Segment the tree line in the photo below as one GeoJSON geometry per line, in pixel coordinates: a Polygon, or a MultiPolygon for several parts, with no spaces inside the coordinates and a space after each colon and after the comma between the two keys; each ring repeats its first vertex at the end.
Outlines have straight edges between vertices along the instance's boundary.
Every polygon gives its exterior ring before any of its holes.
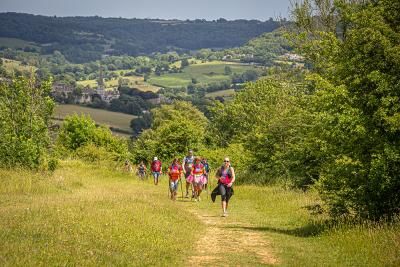
{"type": "Polygon", "coordinates": [[[128,55],[135,56],[157,52],[168,52],[170,47],[175,51],[184,51],[197,50],[203,48],[223,48],[239,46],[251,39],[265,32],[271,32],[280,26],[279,22],[271,20],[263,22],[255,20],[238,20],[230,21],[221,19],[217,21],[196,20],[192,21],[136,19],[89,17],[51,17],[17,13],[0,13],[0,36],[16,38],[43,44],[40,49],[42,54],[50,54],[57,50],[62,52],[69,61],[76,63],[81,63],[100,59],[103,54],[114,55],[128,55]]]}

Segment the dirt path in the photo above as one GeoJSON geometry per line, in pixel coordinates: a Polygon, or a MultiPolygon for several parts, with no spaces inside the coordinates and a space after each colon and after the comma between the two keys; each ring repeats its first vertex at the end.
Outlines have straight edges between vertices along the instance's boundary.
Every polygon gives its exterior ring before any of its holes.
{"type": "MultiPolygon", "coordinates": [[[[195,210],[190,211],[208,226],[204,234],[196,243],[195,248],[195,254],[189,258],[189,264],[193,266],[224,266],[233,265],[232,262],[229,255],[233,255],[242,259],[250,258],[253,264],[255,260],[259,264],[272,265],[278,263],[271,250],[270,244],[263,235],[259,232],[251,230],[251,225],[246,225],[236,222],[233,218],[229,217],[224,218],[214,215],[206,214],[201,211],[195,210]],[[228,251],[229,254],[221,254],[221,251],[228,251]]],[[[241,264],[233,264],[238,267],[241,264]]]]}

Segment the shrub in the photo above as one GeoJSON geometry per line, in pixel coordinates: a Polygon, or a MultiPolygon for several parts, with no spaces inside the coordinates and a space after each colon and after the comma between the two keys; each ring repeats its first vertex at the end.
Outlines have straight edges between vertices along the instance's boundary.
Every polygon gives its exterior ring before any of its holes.
{"type": "Polygon", "coordinates": [[[55,104],[49,96],[51,88],[51,82],[49,81],[38,84],[33,77],[29,79],[20,77],[13,79],[10,83],[4,82],[0,82],[0,147],[0,166],[10,167],[17,166],[32,168],[37,168],[44,163],[47,153],[47,148],[50,143],[48,129],[51,115],[55,104]]]}
{"type": "Polygon", "coordinates": [[[57,142],[60,147],[60,152],[65,148],[70,151],[75,151],[79,150],[76,155],[81,155],[90,159],[93,156],[93,159],[97,158],[95,154],[93,146],[97,147],[102,151],[101,154],[106,151],[110,154],[109,157],[118,160],[129,158],[128,145],[127,140],[113,136],[110,130],[103,126],[96,126],[95,122],[88,116],[75,114],[71,116],[66,117],[62,126],[61,127],[57,142]],[[91,149],[92,156],[85,155],[84,147],[85,148],[91,149]]]}

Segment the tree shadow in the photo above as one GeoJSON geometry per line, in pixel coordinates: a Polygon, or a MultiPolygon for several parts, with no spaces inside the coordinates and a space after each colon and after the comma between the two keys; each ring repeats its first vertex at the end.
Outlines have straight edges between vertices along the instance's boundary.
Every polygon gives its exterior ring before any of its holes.
{"type": "Polygon", "coordinates": [[[317,236],[321,234],[329,228],[329,225],[325,223],[310,223],[306,225],[301,227],[290,229],[285,229],[274,227],[264,226],[260,227],[242,226],[227,226],[227,228],[232,228],[245,230],[256,231],[269,232],[282,234],[289,235],[297,237],[313,237],[317,236]]]}

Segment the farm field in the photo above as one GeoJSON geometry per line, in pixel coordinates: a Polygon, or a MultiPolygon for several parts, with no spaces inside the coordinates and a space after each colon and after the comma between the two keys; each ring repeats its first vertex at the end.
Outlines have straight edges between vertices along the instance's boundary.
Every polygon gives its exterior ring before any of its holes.
{"type": "Polygon", "coordinates": [[[9,59],[1,58],[1,59],[3,62],[3,66],[5,67],[6,71],[10,73],[16,70],[28,72],[34,71],[32,72],[34,72],[38,69],[34,66],[22,65],[23,64],[19,61],[9,59]]]}
{"type": "Polygon", "coordinates": [[[31,47],[39,48],[39,47],[30,42],[19,39],[13,38],[0,37],[0,47],[4,47],[16,49],[20,48],[31,47]]]}
{"type": "MultiPolygon", "coordinates": [[[[144,82],[144,78],[140,76],[127,76],[125,77],[120,77],[123,79],[127,81],[127,85],[130,87],[136,88],[142,91],[146,91],[157,92],[160,88],[160,87],[144,82]]],[[[97,88],[97,81],[95,80],[85,80],[83,81],[77,81],[77,85],[85,86],[89,86],[93,88],[97,88]]],[[[115,78],[105,82],[106,89],[109,89],[118,87],[118,82],[119,78],[115,78]]]]}
{"type": "Polygon", "coordinates": [[[77,105],[64,104],[60,104],[56,106],[54,115],[55,119],[64,119],[67,115],[78,114],[82,114],[89,115],[96,123],[106,125],[113,128],[122,130],[125,132],[132,132],[130,125],[131,120],[136,116],[127,114],[99,109],[85,107],[77,105]]]}
{"type": "Polygon", "coordinates": [[[171,73],[160,75],[161,76],[151,75],[151,76],[148,82],[154,85],[165,87],[184,87],[192,83],[192,78],[196,79],[198,83],[206,84],[215,83],[221,82],[229,80],[229,76],[225,75],[225,66],[229,66],[233,73],[241,74],[250,69],[258,69],[253,66],[229,62],[217,61],[202,63],[189,65],[188,67],[184,68],[182,73],[171,73]]]}
{"type": "Polygon", "coordinates": [[[358,225],[342,223],[328,224],[324,214],[311,214],[307,207],[317,204],[320,200],[311,192],[286,190],[278,186],[259,187],[253,186],[235,186],[235,193],[229,205],[229,217],[221,218],[220,198],[213,204],[205,191],[202,195],[202,202],[195,202],[181,197],[180,191],[176,203],[167,198],[167,177],[163,175],[159,186],[154,186],[151,179],[141,181],[133,175],[122,171],[122,164],[101,162],[91,164],[79,161],[65,160],[60,163],[60,167],[52,174],[19,170],[0,170],[0,236],[3,242],[0,248],[0,265],[5,266],[51,266],[56,265],[89,266],[224,266],[275,266],[399,266],[400,236],[400,223],[388,224],[383,223],[358,225]],[[221,248],[228,244],[233,244],[221,254],[221,248]]]}
{"type": "Polygon", "coordinates": [[[235,90],[233,89],[226,89],[228,90],[223,90],[210,93],[208,93],[207,92],[206,97],[212,98],[219,97],[229,98],[233,96],[235,94],[235,90]]]}

